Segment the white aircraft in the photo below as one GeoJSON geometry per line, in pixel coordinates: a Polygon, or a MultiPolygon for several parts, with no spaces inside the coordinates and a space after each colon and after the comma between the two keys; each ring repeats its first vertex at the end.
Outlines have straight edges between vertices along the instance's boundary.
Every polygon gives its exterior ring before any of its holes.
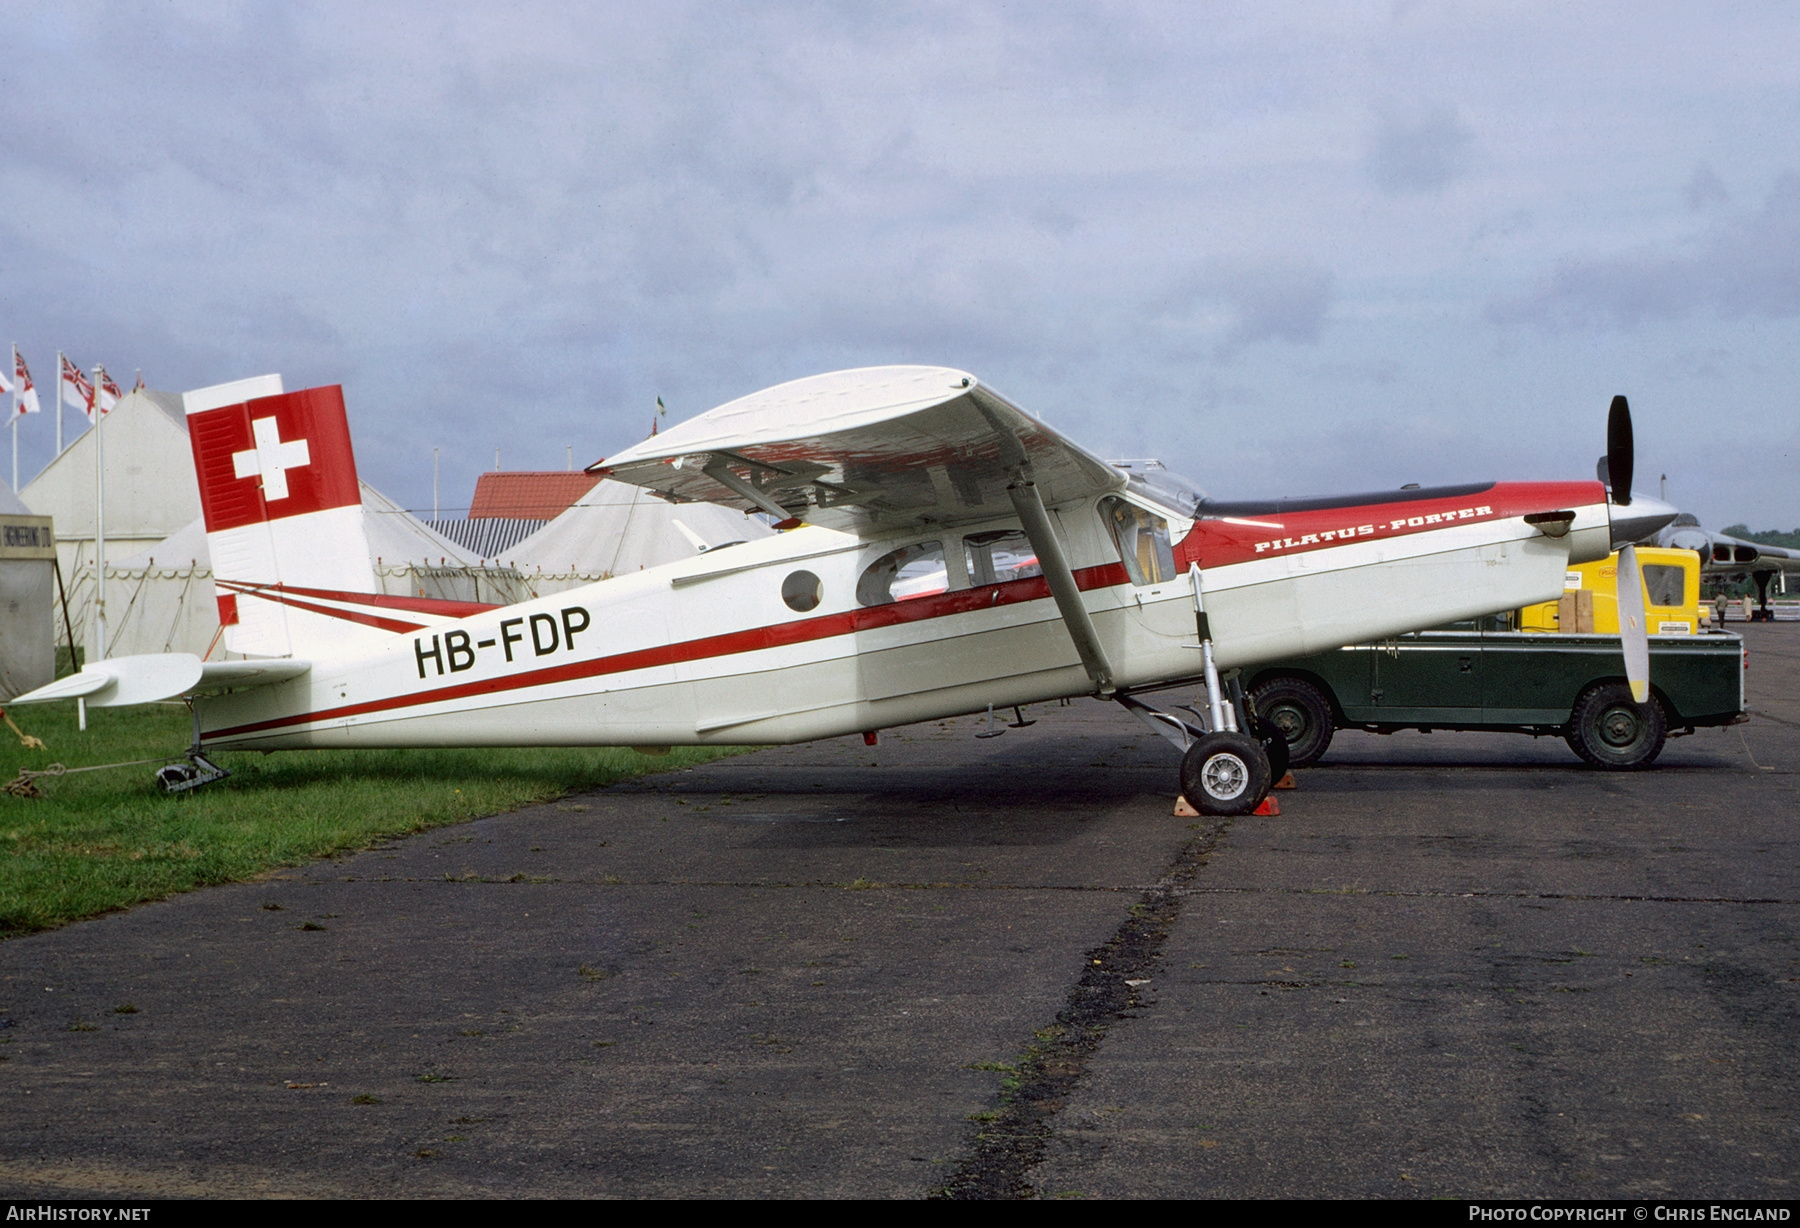
{"type": "MultiPolygon", "coordinates": [[[[1477,484],[1332,498],[1218,504],[1154,464],[1108,464],[959,370],[914,366],[842,371],[783,384],[703,413],[592,468],[675,500],[706,500],[775,516],[787,532],[515,606],[495,607],[374,595],[350,437],[338,387],[283,394],[277,376],[188,393],[186,403],[227,646],[254,659],[213,663],[177,653],[103,660],[14,702],[82,697],[99,707],[187,697],[195,726],[190,758],[164,785],[184,788],[219,775],[203,751],[314,747],[625,745],[794,742],[859,732],[1085,694],[1116,699],[1181,749],[1183,793],[1207,813],[1244,813],[1256,806],[1287,757],[1281,736],[1246,710],[1233,671],[1265,659],[1303,654],[1557,597],[1569,563],[1598,559],[1667,522],[1664,506],[1611,507],[1600,482],[1477,484]],[[1203,685],[1206,709],[1189,719],[1152,706],[1147,692],[1203,685]]],[[[1629,466],[1629,419],[1618,399],[1612,449],[1629,466]]]]}
{"type": "Polygon", "coordinates": [[[1650,539],[1653,544],[1669,548],[1694,550],[1700,554],[1703,574],[1752,578],[1757,586],[1761,621],[1770,619],[1769,584],[1778,573],[1800,574],[1800,550],[1753,542],[1704,530],[1694,516],[1683,512],[1650,539]]]}

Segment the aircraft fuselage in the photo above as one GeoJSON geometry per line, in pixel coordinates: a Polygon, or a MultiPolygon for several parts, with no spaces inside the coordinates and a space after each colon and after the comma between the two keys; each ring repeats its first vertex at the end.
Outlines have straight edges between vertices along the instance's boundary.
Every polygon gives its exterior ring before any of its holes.
{"type": "MultiPolygon", "coordinates": [[[[860,537],[810,527],[531,601],[397,631],[346,627],[346,652],[285,683],[195,699],[205,747],[222,748],[739,744],[804,741],[1096,691],[1013,515],[860,537]]],[[[1609,548],[1605,490],[1595,482],[1498,484],[1271,507],[1266,513],[1188,516],[1131,492],[1065,505],[1049,513],[1119,689],[1177,682],[1200,674],[1193,566],[1224,668],[1314,651],[1557,596],[1569,561],[1604,557],[1609,548]],[[1554,538],[1521,518],[1552,506],[1573,513],[1566,535],[1554,538]]]]}

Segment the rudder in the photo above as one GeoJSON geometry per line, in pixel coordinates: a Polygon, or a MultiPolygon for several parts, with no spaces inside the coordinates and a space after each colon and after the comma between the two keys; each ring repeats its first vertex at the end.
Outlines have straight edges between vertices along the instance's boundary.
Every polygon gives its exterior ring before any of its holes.
{"type": "Polygon", "coordinates": [[[301,588],[361,595],[376,591],[358,479],[340,385],[285,393],[276,374],[189,392],[184,398],[221,619],[230,651],[261,656],[308,654],[343,642],[344,622],[285,599],[283,591],[301,588]]]}

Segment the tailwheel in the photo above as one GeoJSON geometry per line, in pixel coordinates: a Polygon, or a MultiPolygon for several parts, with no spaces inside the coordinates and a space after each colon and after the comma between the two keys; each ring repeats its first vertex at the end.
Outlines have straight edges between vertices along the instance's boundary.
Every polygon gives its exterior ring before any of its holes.
{"type": "Polygon", "coordinates": [[[198,751],[189,753],[186,762],[168,764],[157,771],[156,780],[166,794],[175,794],[189,791],[232,775],[230,770],[213,763],[198,751]]]}
{"type": "Polygon", "coordinates": [[[1241,733],[1220,731],[1206,734],[1195,740],[1184,755],[1181,766],[1181,782],[1184,795],[1201,814],[1223,816],[1248,814],[1260,804],[1272,786],[1271,765],[1262,745],[1254,738],[1241,733]]]}

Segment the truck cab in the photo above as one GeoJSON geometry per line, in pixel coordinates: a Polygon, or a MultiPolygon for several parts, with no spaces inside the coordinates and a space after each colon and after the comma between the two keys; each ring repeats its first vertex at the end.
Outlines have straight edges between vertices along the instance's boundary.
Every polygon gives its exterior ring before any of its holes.
{"type": "MultiPolygon", "coordinates": [[[[1619,634],[1617,591],[1618,553],[1603,560],[1573,566],[1567,571],[1564,596],[1560,600],[1536,604],[1516,612],[1518,631],[1619,634]]],[[[1699,602],[1700,558],[1694,551],[1641,546],[1637,551],[1648,633],[1653,635],[1696,634],[1705,624],[1699,602]]]]}

